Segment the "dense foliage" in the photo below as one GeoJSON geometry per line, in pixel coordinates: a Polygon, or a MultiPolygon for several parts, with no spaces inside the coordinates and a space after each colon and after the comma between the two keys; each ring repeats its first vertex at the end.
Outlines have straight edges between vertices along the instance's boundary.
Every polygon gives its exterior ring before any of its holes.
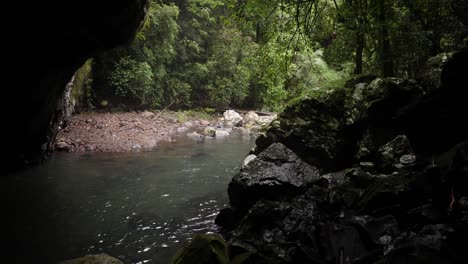
{"type": "Polygon", "coordinates": [[[441,52],[450,52],[463,47],[468,32],[454,14],[453,1],[427,0],[309,0],[305,1],[287,0],[264,1],[260,0],[174,0],[170,1],[153,1],[143,28],[132,43],[96,57],[93,62],[93,105],[127,109],[150,108],[178,108],[209,107],[214,108],[235,107],[280,110],[291,100],[307,96],[312,96],[343,86],[344,81],[352,74],[370,74],[415,78],[428,58],[441,52]]]}

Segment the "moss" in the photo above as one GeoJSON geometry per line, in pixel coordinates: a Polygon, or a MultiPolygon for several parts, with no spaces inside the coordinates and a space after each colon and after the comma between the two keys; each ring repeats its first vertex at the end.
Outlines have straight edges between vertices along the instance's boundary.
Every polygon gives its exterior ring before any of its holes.
{"type": "Polygon", "coordinates": [[[76,107],[81,108],[85,108],[90,107],[89,103],[91,98],[91,87],[93,79],[92,78],[92,68],[93,60],[89,59],[84,63],[82,67],[75,72],[73,85],[71,95],[72,100],[76,103],[76,107]]]}

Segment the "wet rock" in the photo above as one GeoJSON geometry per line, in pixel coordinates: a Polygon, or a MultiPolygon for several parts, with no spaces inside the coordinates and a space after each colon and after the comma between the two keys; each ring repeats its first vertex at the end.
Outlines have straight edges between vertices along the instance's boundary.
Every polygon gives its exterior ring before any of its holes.
{"type": "Polygon", "coordinates": [[[377,167],[385,173],[389,173],[395,170],[395,165],[399,163],[402,156],[406,155],[403,161],[409,163],[403,163],[406,164],[414,163],[410,160],[415,156],[411,154],[412,150],[409,141],[405,135],[399,135],[394,139],[383,146],[378,150],[376,163],[377,167]]]}
{"type": "Polygon", "coordinates": [[[225,233],[228,243],[254,250],[281,263],[395,263],[467,263],[468,259],[468,169],[468,135],[459,117],[464,115],[462,89],[455,83],[466,83],[460,72],[466,55],[458,55],[458,61],[450,60],[443,67],[440,91],[427,98],[424,94],[431,87],[422,87],[414,81],[392,78],[350,82],[348,91],[340,91],[322,98],[308,99],[288,107],[257,142],[256,155],[233,179],[228,188],[231,207],[223,210],[216,223],[226,228],[225,233]],[[301,160],[313,165],[311,170],[320,170],[325,174],[309,180],[303,178],[307,173],[297,173],[294,160],[301,160]],[[404,115],[411,111],[410,118],[404,115]],[[429,131],[421,128],[435,128],[429,131]],[[351,106],[357,108],[350,112],[351,106]]]}
{"type": "Polygon", "coordinates": [[[415,163],[416,159],[416,156],[411,154],[406,154],[402,156],[401,156],[399,160],[401,164],[407,165],[415,163]]]}
{"type": "Polygon", "coordinates": [[[359,164],[363,171],[370,172],[374,171],[375,166],[373,162],[360,162],[359,164]]]}
{"type": "Polygon", "coordinates": [[[97,255],[89,255],[79,258],[60,262],[59,264],[122,264],[124,263],[117,259],[106,254],[99,254],[97,255]]]}
{"type": "Polygon", "coordinates": [[[248,155],[243,161],[242,164],[241,169],[245,169],[248,164],[254,160],[256,157],[257,159],[257,156],[253,154],[248,155]]]}
{"type": "Polygon", "coordinates": [[[346,156],[351,155],[353,146],[349,143],[354,141],[353,136],[344,132],[343,96],[335,95],[322,99],[311,99],[303,100],[296,105],[288,106],[279,117],[278,123],[273,121],[265,135],[261,135],[257,140],[255,153],[259,153],[268,147],[272,142],[280,142],[292,150],[307,163],[325,169],[331,168],[335,169],[343,167],[350,161],[346,156]],[[309,154],[314,152],[314,156],[309,154]]]}
{"type": "Polygon", "coordinates": [[[263,198],[272,199],[280,199],[290,195],[296,195],[302,192],[305,192],[306,188],[319,179],[319,174],[317,169],[305,163],[292,151],[280,143],[275,143],[261,153],[245,167],[234,177],[229,185],[228,190],[231,206],[243,210],[247,209],[258,200],[263,198]]]}
{"type": "Polygon", "coordinates": [[[386,253],[386,255],[376,263],[427,263],[431,264],[440,263],[463,263],[462,258],[453,254],[449,248],[450,239],[453,235],[454,230],[449,226],[441,224],[431,225],[424,226],[419,232],[405,232],[396,238],[393,249],[386,253]]]}
{"type": "Polygon", "coordinates": [[[258,201],[250,210],[250,214],[244,218],[238,228],[233,231],[229,241],[231,243],[253,247],[271,256],[277,257],[280,261],[290,263],[335,263],[340,259],[345,259],[350,262],[368,254],[365,243],[356,227],[342,223],[332,223],[316,204],[315,201],[305,196],[298,196],[292,202],[268,201],[258,201]]]}
{"type": "MultiPolygon", "coordinates": [[[[316,229],[312,226],[315,214],[315,204],[301,196],[296,199],[293,203],[288,203],[276,201],[260,201],[253,206],[249,215],[243,219],[239,227],[232,232],[232,236],[228,241],[231,243],[241,245],[245,247],[253,247],[263,252],[268,252],[270,256],[275,256],[283,261],[287,261],[291,263],[305,263],[303,262],[295,262],[296,259],[294,251],[301,251],[301,247],[306,248],[309,252],[318,251],[317,247],[310,246],[316,243],[315,235],[316,229]],[[302,236],[313,241],[301,246],[298,240],[302,236]]],[[[302,259],[302,256],[297,257],[302,259]]]]}
{"type": "Polygon", "coordinates": [[[332,173],[326,174],[321,176],[322,179],[326,179],[329,186],[331,187],[343,184],[345,180],[345,171],[341,171],[339,172],[332,173]]]}
{"type": "Polygon", "coordinates": [[[354,216],[350,222],[355,223],[361,227],[362,231],[366,233],[365,237],[371,240],[372,243],[383,246],[384,251],[390,251],[393,247],[393,243],[398,235],[400,234],[400,230],[399,225],[397,220],[394,216],[390,215],[386,215],[382,217],[375,218],[368,216],[354,216]]]}
{"type": "Polygon", "coordinates": [[[353,186],[360,188],[365,188],[372,184],[376,181],[376,178],[380,178],[378,176],[370,173],[371,172],[366,171],[361,167],[357,167],[359,168],[351,168],[345,171],[345,175],[348,180],[353,184],[353,186]]]}
{"type": "Polygon", "coordinates": [[[321,226],[320,241],[324,242],[325,251],[323,255],[324,260],[329,263],[336,261],[344,263],[351,263],[359,261],[360,258],[369,254],[369,253],[356,228],[352,226],[344,225],[333,223],[328,223],[321,226]]]}

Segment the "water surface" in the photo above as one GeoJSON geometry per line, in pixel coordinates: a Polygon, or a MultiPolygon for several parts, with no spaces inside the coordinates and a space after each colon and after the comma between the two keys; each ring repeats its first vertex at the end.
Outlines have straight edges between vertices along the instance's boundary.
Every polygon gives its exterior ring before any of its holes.
{"type": "Polygon", "coordinates": [[[227,206],[227,185],[232,177],[239,169],[240,163],[253,145],[253,138],[234,135],[226,138],[200,141],[191,140],[183,136],[177,138],[176,142],[161,144],[155,151],[134,153],[56,153],[42,166],[18,174],[4,181],[4,188],[7,199],[8,225],[12,251],[18,257],[17,262],[35,260],[41,263],[73,258],[88,254],[105,253],[119,258],[126,263],[167,263],[176,250],[189,240],[194,234],[216,232],[216,227],[213,222],[219,209],[227,206]]]}

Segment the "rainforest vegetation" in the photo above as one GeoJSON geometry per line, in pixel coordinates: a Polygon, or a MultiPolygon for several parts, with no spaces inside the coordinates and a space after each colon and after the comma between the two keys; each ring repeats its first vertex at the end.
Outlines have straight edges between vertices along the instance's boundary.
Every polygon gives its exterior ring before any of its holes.
{"type": "Polygon", "coordinates": [[[144,109],[165,109],[218,108],[233,107],[279,111],[292,100],[317,95],[341,87],[350,76],[357,74],[373,74],[377,76],[415,78],[427,59],[439,53],[455,51],[464,46],[468,31],[454,15],[456,9],[449,1],[431,0],[313,0],[303,1],[281,0],[266,1],[258,0],[153,0],[142,28],[133,41],[129,44],[96,56],[85,64],[77,73],[74,95],[79,110],[90,107],[127,110],[144,109]]]}

